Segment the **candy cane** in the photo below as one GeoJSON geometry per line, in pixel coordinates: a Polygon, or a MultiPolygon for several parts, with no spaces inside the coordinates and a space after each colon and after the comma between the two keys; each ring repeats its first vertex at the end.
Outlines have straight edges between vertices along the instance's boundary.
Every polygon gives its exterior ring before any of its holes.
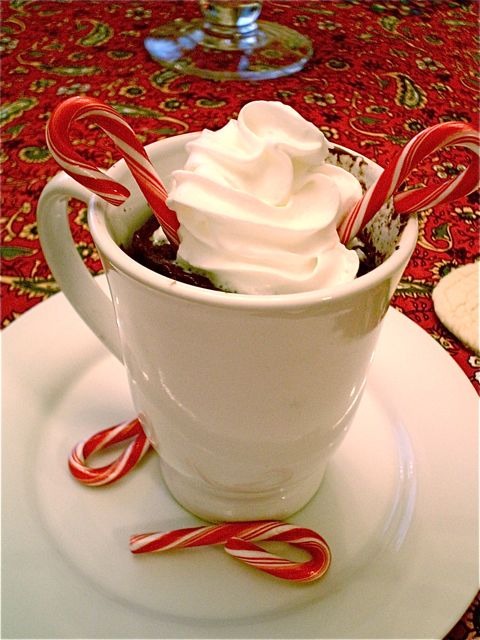
{"type": "Polygon", "coordinates": [[[75,478],[84,484],[92,486],[98,486],[112,483],[127,474],[140,461],[150,448],[150,444],[137,418],[129,422],[123,422],[117,425],[103,430],[76,445],[72,452],[68,461],[70,471],[75,478]],[[132,438],[130,443],[119,457],[106,466],[94,468],[87,466],[87,459],[95,453],[132,438]]]}
{"type": "Polygon", "coordinates": [[[74,148],[69,138],[70,128],[75,121],[87,118],[100,127],[110,138],[120,152],[170,242],[175,246],[179,244],[177,232],[179,224],[175,213],[166,206],[167,193],[147,155],[145,150],[128,124],[113,108],[95,99],[87,97],[74,97],[66,100],[55,108],[48,122],[46,130],[46,141],[52,155],[57,162],[71,177],[106,201],[117,206],[123,203],[130,195],[128,189],[105,174],[91,163],[83,159],[74,148]]]}
{"type": "MultiPolygon", "coordinates": [[[[173,549],[222,544],[226,552],[240,561],[259,570],[279,578],[296,582],[310,582],[318,579],[324,575],[330,566],[331,554],[327,543],[319,534],[309,529],[276,521],[257,521],[227,523],[174,530],[169,532],[137,534],[130,537],[130,549],[132,553],[139,554],[165,551],[173,549]],[[295,562],[268,552],[252,541],[280,541],[305,550],[311,555],[310,560],[303,562],[295,562]]],[[[132,470],[151,447],[138,418],[103,430],[76,445],[71,454],[68,463],[72,475],[82,483],[91,486],[105,485],[114,482],[132,470]],[[130,439],[130,443],[120,456],[110,464],[102,467],[92,468],[87,465],[87,459],[95,453],[130,439]]]]}
{"type": "Polygon", "coordinates": [[[158,552],[163,552],[168,550],[210,545],[223,545],[226,552],[250,566],[279,578],[297,582],[310,582],[318,579],[324,575],[330,566],[331,554],[327,543],[319,534],[309,529],[277,521],[258,521],[227,523],[175,530],[166,533],[162,532],[133,535],[130,539],[130,551],[135,554],[158,552]],[[280,541],[305,550],[310,554],[311,559],[305,562],[295,562],[270,553],[252,542],[255,541],[280,541]]]}
{"type": "Polygon", "coordinates": [[[439,123],[415,135],[403,149],[395,160],[390,163],[377,180],[367,191],[362,198],[345,217],[338,230],[341,241],[346,245],[365,226],[393,194],[395,210],[402,214],[407,214],[460,198],[474,191],[479,186],[478,159],[480,152],[480,132],[465,123],[455,122],[439,123]],[[451,146],[466,147],[470,160],[469,166],[455,178],[437,186],[429,186],[398,193],[395,193],[415,167],[429,155],[442,148],[451,146]]]}

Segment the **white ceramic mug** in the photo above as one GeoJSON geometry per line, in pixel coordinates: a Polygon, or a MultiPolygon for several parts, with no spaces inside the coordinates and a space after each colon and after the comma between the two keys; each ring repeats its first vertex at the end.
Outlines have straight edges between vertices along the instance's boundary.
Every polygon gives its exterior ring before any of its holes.
{"type": "MultiPolygon", "coordinates": [[[[411,217],[395,250],[379,267],[354,281],[334,288],[296,294],[260,296],[211,291],[171,280],[136,263],[121,248],[150,213],[123,160],[108,170],[111,176],[128,187],[132,196],[119,208],[107,204],[60,172],[45,188],[38,203],[38,225],[43,251],[58,283],[73,306],[107,347],[125,363],[135,407],[146,433],[158,454],[165,483],[181,505],[207,520],[283,519],[304,506],[319,488],[329,458],[344,437],[358,406],[384,314],[417,241],[417,222],[411,217]],[[73,243],[67,222],[66,205],[71,196],[88,202],[89,228],[104,264],[112,300],[104,294],[86,270],[73,243]]],[[[184,134],[148,145],[148,154],[166,185],[172,170],[183,166],[186,158],[185,145],[195,134],[184,134]]],[[[380,174],[379,166],[358,156],[366,171],[367,183],[380,174]]]]}

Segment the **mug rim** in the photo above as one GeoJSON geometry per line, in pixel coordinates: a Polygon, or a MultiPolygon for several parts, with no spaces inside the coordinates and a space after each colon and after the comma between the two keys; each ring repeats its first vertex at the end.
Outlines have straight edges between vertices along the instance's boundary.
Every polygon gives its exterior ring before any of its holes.
{"type": "MultiPolygon", "coordinates": [[[[129,256],[113,238],[108,227],[107,214],[108,204],[94,194],[88,202],[88,221],[91,234],[99,253],[117,270],[151,289],[189,301],[210,306],[219,306],[228,308],[263,309],[295,308],[309,306],[322,301],[338,300],[359,294],[376,286],[398,270],[403,264],[407,264],[416,245],[418,234],[418,223],[416,215],[410,215],[404,228],[401,232],[395,249],[390,256],[379,265],[365,274],[351,281],[333,286],[308,291],[280,294],[246,294],[212,290],[173,280],[142,265],[129,256]]],[[[188,142],[198,136],[200,132],[192,132],[158,140],[145,146],[147,153],[160,146],[174,149],[183,147],[188,142]]],[[[122,158],[105,173],[117,179],[129,173],[126,163],[122,158]]],[[[338,144],[332,143],[335,148],[361,158],[371,165],[380,168],[378,164],[360,153],[338,144]]]]}

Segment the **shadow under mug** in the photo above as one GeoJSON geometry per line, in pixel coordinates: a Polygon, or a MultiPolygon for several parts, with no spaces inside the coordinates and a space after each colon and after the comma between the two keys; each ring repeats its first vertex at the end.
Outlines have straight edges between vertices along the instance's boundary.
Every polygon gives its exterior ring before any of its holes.
{"type": "MultiPolygon", "coordinates": [[[[121,249],[151,212],[122,159],[107,172],[130,189],[131,195],[123,206],[115,207],[99,199],[62,172],[56,175],[45,188],[38,202],[38,228],[44,253],[56,280],[75,309],[112,353],[126,365],[133,402],[144,429],[158,455],[163,479],[176,500],[188,510],[210,521],[283,519],[302,508],[318,490],[328,461],[346,434],[359,403],[383,319],[392,296],[417,242],[417,220],[411,216],[401,234],[396,229],[388,255],[378,267],[351,282],[334,288],[293,294],[260,296],[211,291],[174,281],[139,265],[121,249]],[[104,265],[112,299],[103,292],[85,268],[73,242],[66,213],[70,197],[88,202],[89,228],[104,265]]],[[[185,144],[199,134],[185,134],[153,143],[146,148],[163,182],[168,185],[170,171],[183,167],[187,156],[185,144]]],[[[357,157],[367,184],[380,175],[381,167],[354,152],[335,146],[336,153],[345,151],[347,163],[357,157]]]]}

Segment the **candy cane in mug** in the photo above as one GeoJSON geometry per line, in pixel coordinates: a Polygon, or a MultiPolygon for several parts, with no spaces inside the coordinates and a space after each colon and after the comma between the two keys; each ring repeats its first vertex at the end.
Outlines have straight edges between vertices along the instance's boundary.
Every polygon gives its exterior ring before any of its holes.
{"type": "Polygon", "coordinates": [[[428,128],[416,135],[403,149],[395,160],[391,162],[377,180],[366,192],[362,198],[345,217],[338,229],[340,240],[347,245],[388,200],[393,195],[396,212],[407,214],[463,197],[478,188],[479,182],[478,159],[480,155],[480,132],[467,124],[459,122],[448,122],[438,124],[428,128]],[[466,149],[470,159],[470,165],[455,178],[439,185],[424,187],[403,192],[396,192],[414,168],[422,162],[426,157],[439,150],[451,146],[458,146],[466,149]]]}
{"type": "Polygon", "coordinates": [[[123,203],[131,194],[125,187],[104,173],[93,164],[83,159],[75,149],[69,138],[70,129],[75,121],[87,119],[99,126],[110,138],[120,152],[170,242],[177,247],[179,242],[177,232],[179,225],[176,215],[166,204],[167,191],[158,176],[144,148],[129,125],[113,108],[98,100],[87,97],[74,97],[66,100],[56,107],[48,122],[46,130],[46,140],[51,154],[64,171],[81,184],[108,202],[117,206],[123,203]]]}

